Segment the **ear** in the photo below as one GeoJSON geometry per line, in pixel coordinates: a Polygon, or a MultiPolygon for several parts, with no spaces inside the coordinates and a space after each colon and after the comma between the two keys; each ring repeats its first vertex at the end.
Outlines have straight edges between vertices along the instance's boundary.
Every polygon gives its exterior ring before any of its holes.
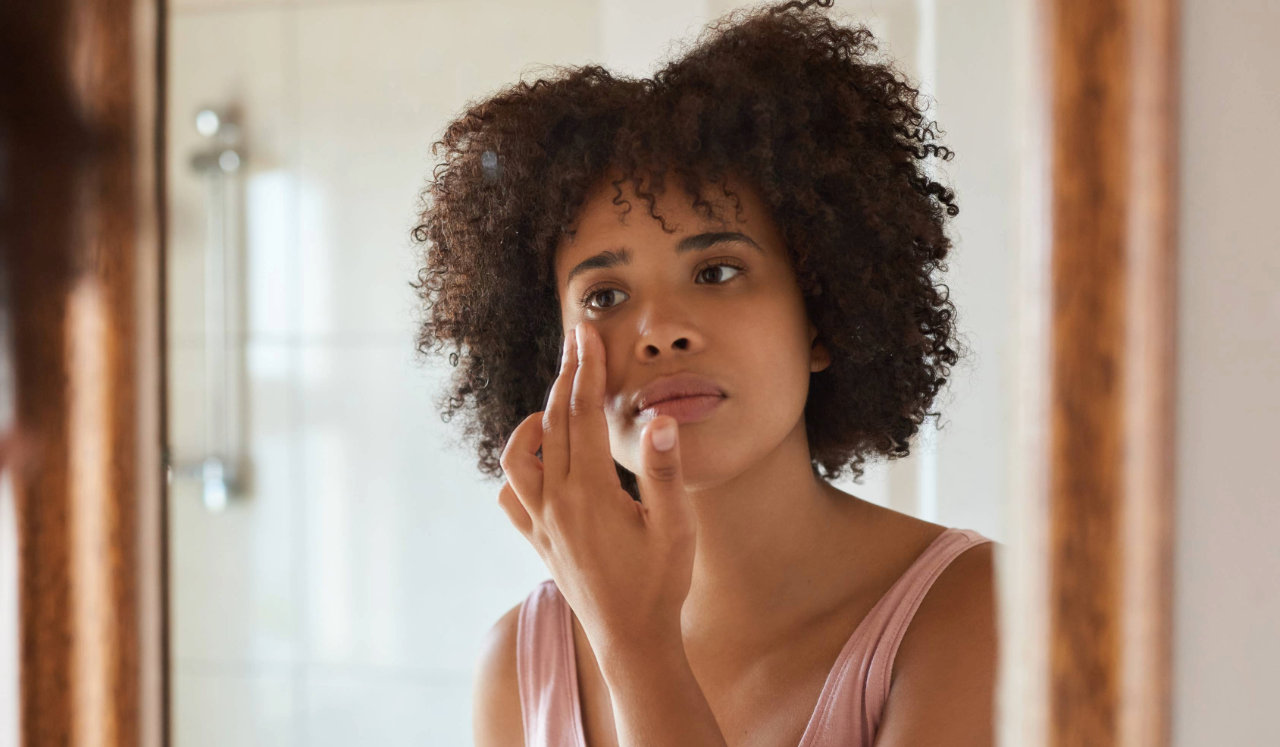
{"type": "Polygon", "coordinates": [[[816,326],[811,323],[809,325],[809,332],[811,345],[810,362],[810,366],[811,372],[821,371],[830,366],[831,362],[830,354],[825,345],[817,341],[818,332],[816,326]]]}

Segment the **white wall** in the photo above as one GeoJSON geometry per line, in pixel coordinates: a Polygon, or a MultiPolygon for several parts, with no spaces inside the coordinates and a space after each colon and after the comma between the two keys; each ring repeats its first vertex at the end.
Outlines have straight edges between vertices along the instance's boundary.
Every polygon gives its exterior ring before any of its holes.
{"type": "Polygon", "coordinates": [[[539,559],[495,505],[496,485],[478,479],[474,456],[449,446],[455,435],[432,408],[448,363],[419,368],[413,354],[415,250],[409,240],[417,194],[428,172],[430,143],[466,100],[514,80],[528,62],[578,62],[598,55],[597,0],[557,2],[435,0],[428,2],[175,2],[171,13],[169,95],[171,440],[177,461],[198,457],[201,444],[203,192],[187,161],[200,144],[192,120],[198,106],[239,104],[246,128],[244,257],[247,329],[244,341],[248,437],[256,478],[251,495],[218,515],[204,511],[194,483],[174,483],[171,507],[174,740],[179,745],[468,745],[471,671],[484,630],[547,575],[539,559]]]}
{"type": "Polygon", "coordinates": [[[1272,144],[1274,124],[1280,120],[1280,60],[1274,37],[1280,26],[1280,5],[1272,0],[1241,0],[1227,4],[1205,0],[1183,1],[1180,259],[1176,478],[1177,490],[1174,726],[1174,747],[1277,744],[1274,710],[1280,699],[1280,397],[1280,247],[1275,224],[1276,174],[1280,172],[1280,151],[1272,144]]]}
{"type": "Polygon", "coordinates": [[[936,1],[937,118],[957,156],[945,166],[945,174],[956,191],[960,211],[953,224],[955,245],[948,281],[958,312],[958,325],[973,356],[957,367],[942,409],[944,426],[938,435],[938,523],[973,528],[1001,542],[1008,541],[1005,502],[1007,498],[1006,466],[1014,401],[1010,383],[1013,362],[1015,249],[1009,235],[1013,224],[1011,183],[1015,166],[1013,0],[967,0],[963,3],[936,1]]]}

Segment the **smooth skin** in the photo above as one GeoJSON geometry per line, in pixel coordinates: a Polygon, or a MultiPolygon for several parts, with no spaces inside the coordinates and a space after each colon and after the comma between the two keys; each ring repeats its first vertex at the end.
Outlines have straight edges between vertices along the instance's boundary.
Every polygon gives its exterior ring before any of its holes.
{"type": "MultiPolygon", "coordinates": [[[[839,490],[811,473],[803,412],[810,375],[831,362],[807,316],[779,228],[756,189],[737,179],[727,185],[742,199],[741,212],[715,189],[703,197],[723,205],[720,221],[694,212],[691,197],[673,186],[659,198],[658,211],[676,231],[666,234],[628,183],[620,205],[606,179],[594,190],[580,213],[575,237],[558,247],[555,264],[567,347],[545,411],[531,414],[514,431],[501,458],[507,477],[498,502],[518,531],[536,548],[571,608],[584,723],[589,747],[772,747],[797,745],[835,659],[860,620],[944,527],[875,505],[839,490]],[[640,422],[627,407],[636,391],[659,376],[688,371],[715,379],[728,396],[706,420],[678,425],[672,449],[657,450],[653,436],[674,418],[640,422]],[[643,505],[632,501],[618,482],[612,459],[637,474],[643,505]],[[613,260],[568,277],[577,264],[604,253],[613,260]]],[[[997,651],[992,544],[963,552],[937,579],[910,624],[894,662],[890,693],[876,746],[987,747],[994,743],[993,704],[997,651]]],[[[476,747],[517,747],[524,744],[515,654],[517,604],[488,633],[475,676],[473,725],[476,747]]]]}

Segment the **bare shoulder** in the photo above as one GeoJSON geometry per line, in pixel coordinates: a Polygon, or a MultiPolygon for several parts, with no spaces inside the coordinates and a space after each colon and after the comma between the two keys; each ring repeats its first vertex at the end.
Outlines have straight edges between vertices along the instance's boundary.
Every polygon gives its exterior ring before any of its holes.
{"type": "Polygon", "coordinates": [[[524,738],[517,672],[516,648],[517,644],[518,618],[521,604],[517,604],[497,620],[485,636],[473,679],[473,731],[475,747],[524,747],[524,738]]]}
{"type": "Polygon", "coordinates": [[[930,587],[908,627],[894,660],[890,692],[876,745],[882,747],[925,743],[953,747],[989,747],[994,741],[994,694],[998,650],[995,561],[996,543],[990,542],[967,548],[949,564],[930,587]]]}
{"type": "Polygon", "coordinates": [[[924,656],[944,654],[950,656],[972,649],[976,643],[994,642],[996,611],[995,542],[986,542],[966,549],[951,561],[930,587],[908,627],[899,651],[899,656],[924,656]]]}

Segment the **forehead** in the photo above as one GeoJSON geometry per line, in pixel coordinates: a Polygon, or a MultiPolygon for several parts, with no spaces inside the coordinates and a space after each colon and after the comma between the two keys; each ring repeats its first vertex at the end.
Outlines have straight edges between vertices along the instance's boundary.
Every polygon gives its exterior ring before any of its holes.
{"type": "Polygon", "coordinates": [[[694,206],[694,197],[671,178],[662,192],[655,194],[654,212],[661,216],[670,232],[664,231],[661,222],[651,215],[648,201],[637,192],[636,185],[630,180],[619,183],[616,188],[611,182],[619,176],[615,173],[603,179],[589,192],[575,220],[573,236],[563,238],[556,248],[555,267],[558,280],[562,285],[569,267],[599,250],[616,246],[625,246],[635,252],[666,249],[679,243],[682,238],[705,231],[739,231],[748,235],[769,252],[781,247],[781,232],[761,195],[749,182],[731,177],[723,184],[704,184],[701,197],[714,208],[714,218],[694,206]],[[724,195],[724,188],[732,194],[724,195]]]}

